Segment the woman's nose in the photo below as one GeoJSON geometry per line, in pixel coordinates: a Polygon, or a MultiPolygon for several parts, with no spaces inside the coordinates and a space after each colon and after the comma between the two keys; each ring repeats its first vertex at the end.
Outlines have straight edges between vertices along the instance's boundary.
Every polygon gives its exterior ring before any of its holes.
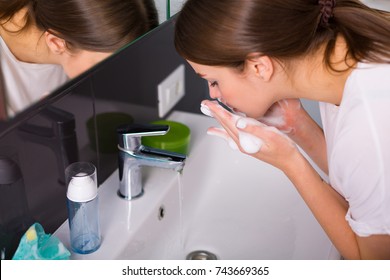
{"type": "Polygon", "coordinates": [[[219,90],[218,87],[215,87],[209,86],[209,94],[212,99],[216,99],[221,98],[221,95],[219,90]]]}

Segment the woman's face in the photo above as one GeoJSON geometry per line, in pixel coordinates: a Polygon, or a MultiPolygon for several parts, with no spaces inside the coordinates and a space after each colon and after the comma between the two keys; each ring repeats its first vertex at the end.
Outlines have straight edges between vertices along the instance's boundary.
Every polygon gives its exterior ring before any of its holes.
{"type": "Polygon", "coordinates": [[[236,111],[243,112],[249,117],[258,118],[262,117],[271,105],[277,100],[269,89],[269,85],[263,84],[258,77],[247,72],[241,73],[237,70],[232,68],[226,67],[211,66],[203,65],[188,61],[197,74],[208,81],[210,98],[218,99],[223,103],[236,111]]]}

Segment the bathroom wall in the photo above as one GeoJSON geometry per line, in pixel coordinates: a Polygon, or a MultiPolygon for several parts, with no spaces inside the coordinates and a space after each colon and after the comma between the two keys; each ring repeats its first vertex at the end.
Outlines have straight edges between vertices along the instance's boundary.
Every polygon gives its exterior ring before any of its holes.
{"type": "Polygon", "coordinates": [[[383,10],[390,11],[390,0],[361,0],[361,2],[362,2],[369,6],[374,8],[383,10]]]}
{"type": "Polygon", "coordinates": [[[171,16],[174,15],[180,11],[182,7],[185,3],[188,0],[170,0],[170,12],[171,16]]]}
{"type": "MultiPolygon", "coordinates": [[[[131,116],[134,122],[146,123],[158,119],[157,100],[157,85],[171,72],[184,62],[176,53],[173,46],[173,19],[164,23],[150,33],[56,91],[49,99],[37,104],[13,120],[0,126],[0,242],[1,258],[11,258],[18,244],[20,237],[33,222],[40,222],[48,233],[52,233],[67,219],[66,204],[66,187],[64,181],[64,168],[70,163],[76,161],[90,161],[96,165],[99,183],[103,182],[117,167],[116,135],[115,128],[118,123],[113,117],[100,127],[100,119],[94,116],[109,112],[124,113],[131,116]]],[[[186,64],[186,95],[177,105],[175,109],[192,112],[199,112],[199,104],[208,94],[207,84],[197,77],[186,64]]]]}
{"type": "Polygon", "coordinates": [[[159,18],[159,22],[161,23],[167,20],[167,0],[154,0],[156,8],[158,12],[159,18]]]}

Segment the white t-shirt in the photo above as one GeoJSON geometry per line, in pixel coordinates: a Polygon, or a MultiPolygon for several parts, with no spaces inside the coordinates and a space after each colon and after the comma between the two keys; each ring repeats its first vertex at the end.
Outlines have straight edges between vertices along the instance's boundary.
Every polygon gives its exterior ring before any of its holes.
{"type": "Polygon", "coordinates": [[[1,37],[0,38],[0,61],[5,85],[6,99],[6,104],[7,112],[10,117],[34,103],[49,93],[57,87],[63,84],[68,79],[60,65],[50,64],[39,64],[20,62],[11,52],[1,37]]]}
{"type": "Polygon", "coordinates": [[[390,64],[366,64],[360,63],[357,69],[352,72],[346,83],[340,106],[324,103],[320,104],[321,115],[326,139],[330,184],[349,202],[349,208],[346,218],[354,232],[360,236],[368,236],[374,234],[390,234],[390,64]]]}

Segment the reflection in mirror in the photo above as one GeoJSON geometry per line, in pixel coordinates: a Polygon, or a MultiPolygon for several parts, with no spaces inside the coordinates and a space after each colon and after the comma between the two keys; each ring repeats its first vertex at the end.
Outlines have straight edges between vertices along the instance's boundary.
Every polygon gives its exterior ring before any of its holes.
{"type": "Polygon", "coordinates": [[[51,149],[57,160],[58,173],[59,175],[58,182],[62,184],[66,183],[63,171],[70,163],[77,162],[79,158],[78,153],[78,147],[75,128],[76,127],[75,118],[73,114],[55,107],[53,106],[47,106],[40,114],[43,118],[49,122],[50,126],[45,126],[27,123],[22,124],[19,128],[18,132],[21,138],[27,141],[41,145],[51,149]]]}
{"type": "Polygon", "coordinates": [[[77,76],[119,49],[158,25],[158,14],[153,0],[61,0],[15,0],[11,1],[0,1],[0,120],[6,120],[42,98],[69,79],[77,76]]]}
{"type": "Polygon", "coordinates": [[[167,0],[169,3],[170,16],[174,16],[176,14],[181,10],[183,5],[184,5],[187,0],[167,0]]]}
{"type": "MultiPolygon", "coordinates": [[[[66,206],[66,188],[64,184],[64,167],[75,161],[91,162],[96,166],[99,185],[105,181],[118,167],[118,153],[116,131],[118,125],[134,122],[145,124],[159,119],[156,91],[158,86],[172,71],[185,62],[177,53],[173,45],[174,18],[156,28],[141,39],[125,47],[92,69],[55,90],[50,97],[38,102],[9,121],[0,124],[0,255],[8,259],[12,258],[22,236],[33,222],[39,222],[47,233],[52,233],[68,218],[66,206]]],[[[208,96],[208,85],[186,66],[185,82],[187,95],[173,108],[176,110],[199,113],[198,104],[208,96]]]]}
{"type": "Polygon", "coordinates": [[[0,147],[0,246],[1,250],[0,257],[2,260],[7,258],[9,259],[13,256],[8,253],[15,251],[20,237],[25,229],[35,221],[28,206],[28,199],[26,193],[25,185],[22,172],[19,163],[17,152],[11,147],[0,147]]]}

